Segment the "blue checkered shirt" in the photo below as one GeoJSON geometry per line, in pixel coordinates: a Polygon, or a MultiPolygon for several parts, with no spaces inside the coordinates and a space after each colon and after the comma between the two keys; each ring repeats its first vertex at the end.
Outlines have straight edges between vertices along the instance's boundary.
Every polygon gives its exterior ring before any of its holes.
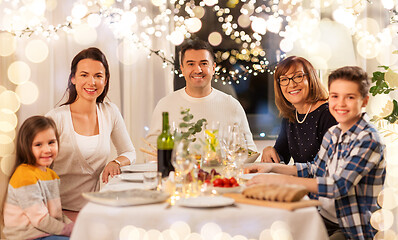
{"type": "Polygon", "coordinates": [[[378,209],[377,201],[377,197],[382,189],[386,173],[384,157],[384,151],[385,147],[376,129],[369,121],[369,117],[364,113],[359,121],[354,124],[349,130],[341,135],[341,129],[339,124],[330,128],[323,138],[320,150],[314,160],[309,163],[296,163],[298,176],[312,178],[316,178],[318,185],[318,195],[324,197],[335,199],[335,207],[339,225],[347,239],[372,239],[377,232],[370,224],[371,213],[378,209]],[[326,177],[328,161],[332,159],[334,154],[337,154],[337,160],[345,162],[337,168],[335,173],[326,177]]]}

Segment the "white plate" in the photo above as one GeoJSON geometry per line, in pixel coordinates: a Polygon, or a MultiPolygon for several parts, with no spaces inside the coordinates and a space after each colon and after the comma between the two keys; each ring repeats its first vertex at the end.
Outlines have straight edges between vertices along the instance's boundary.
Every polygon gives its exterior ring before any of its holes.
{"type": "Polygon", "coordinates": [[[198,208],[206,208],[217,207],[228,206],[234,204],[235,200],[231,198],[219,196],[199,196],[199,197],[182,199],[178,200],[177,204],[180,206],[198,208]]]}
{"type": "Polygon", "coordinates": [[[132,190],[118,191],[96,192],[92,192],[82,193],[83,197],[90,201],[95,203],[113,206],[122,206],[141,205],[162,202],[168,199],[169,195],[163,192],[149,190],[137,189],[130,189],[132,190]]]}
{"type": "Polygon", "coordinates": [[[122,180],[132,182],[141,182],[142,184],[143,180],[143,173],[123,173],[118,177],[122,180]]]}
{"type": "Polygon", "coordinates": [[[135,164],[121,167],[122,172],[140,172],[153,171],[157,171],[157,163],[146,163],[142,164],[135,164]]]}

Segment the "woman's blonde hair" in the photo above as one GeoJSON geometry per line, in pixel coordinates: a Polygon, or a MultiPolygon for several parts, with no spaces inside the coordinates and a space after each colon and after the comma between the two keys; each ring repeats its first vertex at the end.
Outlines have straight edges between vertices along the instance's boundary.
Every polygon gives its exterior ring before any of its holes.
{"type": "Polygon", "coordinates": [[[328,99],[328,94],[326,89],[320,81],[315,69],[311,63],[307,60],[301,57],[294,56],[290,56],[279,63],[276,68],[274,76],[275,103],[280,113],[280,117],[287,118],[291,122],[295,122],[295,107],[284,96],[281,90],[281,87],[278,81],[280,77],[288,72],[292,68],[297,68],[300,64],[303,68],[305,73],[309,84],[308,83],[309,92],[307,98],[307,103],[315,103],[319,101],[324,101],[328,99]]]}

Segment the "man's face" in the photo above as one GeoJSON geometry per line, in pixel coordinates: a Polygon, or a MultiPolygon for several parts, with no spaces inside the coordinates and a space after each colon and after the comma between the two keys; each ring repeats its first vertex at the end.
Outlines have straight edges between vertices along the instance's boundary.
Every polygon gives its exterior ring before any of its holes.
{"type": "Polygon", "coordinates": [[[213,76],[215,72],[215,67],[216,65],[211,56],[208,50],[195,50],[191,49],[186,51],[180,67],[186,81],[186,87],[190,90],[196,90],[203,89],[211,87],[211,81],[213,76]]]}

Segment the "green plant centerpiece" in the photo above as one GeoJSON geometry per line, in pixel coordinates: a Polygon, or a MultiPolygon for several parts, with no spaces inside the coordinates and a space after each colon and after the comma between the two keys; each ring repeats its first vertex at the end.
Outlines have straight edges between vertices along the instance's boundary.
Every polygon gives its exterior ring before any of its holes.
{"type": "MultiPolygon", "coordinates": [[[[398,140],[398,133],[397,129],[398,123],[398,101],[392,98],[387,101],[386,105],[383,106],[379,115],[376,115],[371,119],[375,124],[380,132],[384,137],[394,141],[398,140]]],[[[374,84],[369,91],[373,96],[380,94],[389,94],[394,91],[398,89],[398,73],[394,71],[391,67],[387,66],[379,66],[383,71],[375,71],[372,76],[372,81],[374,84]]],[[[398,51],[392,52],[397,55],[398,51]]]]}

